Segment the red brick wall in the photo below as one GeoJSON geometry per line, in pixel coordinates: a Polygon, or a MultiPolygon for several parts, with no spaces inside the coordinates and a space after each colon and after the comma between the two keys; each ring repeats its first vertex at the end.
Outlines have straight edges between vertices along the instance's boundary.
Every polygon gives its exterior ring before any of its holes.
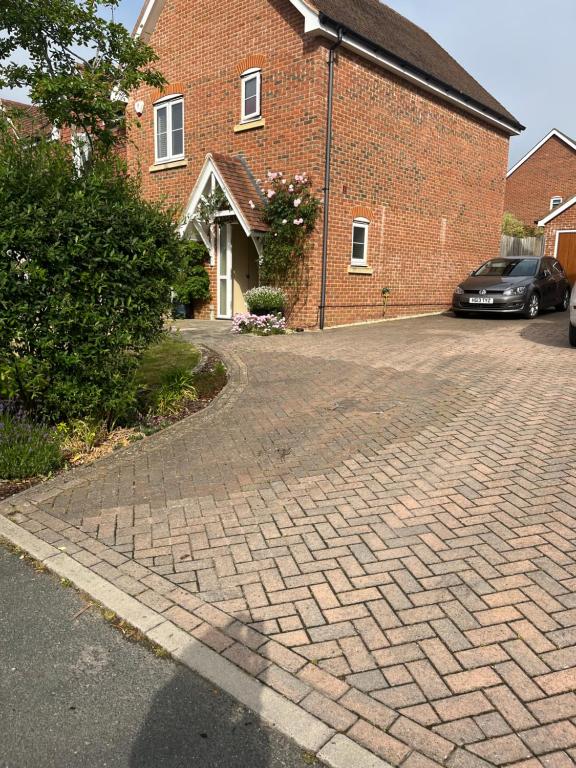
{"type": "Polygon", "coordinates": [[[576,231],[576,205],[574,205],[550,221],[545,227],[545,256],[555,257],[556,233],[559,231],[572,230],[576,231]]]}
{"type": "Polygon", "coordinates": [[[335,89],[333,191],[332,201],[328,304],[359,304],[364,306],[347,309],[327,309],[328,322],[354,322],[381,317],[381,287],[391,287],[387,315],[405,315],[442,310],[449,305],[455,285],[473,268],[498,253],[508,147],[508,137],[349,53],[339,54],[335,89]],[[371,207],[373,214],[369,237],[368,263],[374,275],[349,275],[353,210],[358,203],[371,207]]]}
{"type": "MultiPolygon", "coordinates": [[[[498,252],[509,138],[345,51],[338,58],[335,88],[333,177],[326,321],[328,325],[381,318],[382,286],[392,287],[388,314],[411,314],[447,308],[454,286],[476,265],[498,252]],[[353,211],[362,204],[371,211],[369,265],[374,274],[349,274],[353,211]]],[[[323,179],[327,85],[327,47],[322,41],[303,38],[303,20],[287,0],[252,0],[248,3],[228,3],[226,13],[215,12],[212,0],[168,0],[151,41],[160,57],[160,66],[169,83],[185,93],[185,114],[187,167],[150,174],[149,167],[154,163],[152,91],[146,88],[133,95],[128,109],[133,116],[133,102],[141,97],[146,104],[140,128],[133,128],[128,153],[132,170],[140,168],[146,195],[184,206],[208,152],[244,153],[258,178],[270,170],[310,174],[320,198],[323,179]],[[239,122],[240,88],[237,65],[246,55],[264,56],[262,102],[266,128],[235,134],[232,128],[239,122]]],[[[307,279],[290,322],[294,325],[314,326],[317,322],[320,291],[321,220],[310,248],[307,279]]]]}
{"type": "Polygon", "coordinates": [[[520,221],[531,226],[549,213],[551,197],[561,196],[565,201],[576,193],[576,152],[554,135],[507,179],[505,203],[505,210],[514,214],[520,221]]]}

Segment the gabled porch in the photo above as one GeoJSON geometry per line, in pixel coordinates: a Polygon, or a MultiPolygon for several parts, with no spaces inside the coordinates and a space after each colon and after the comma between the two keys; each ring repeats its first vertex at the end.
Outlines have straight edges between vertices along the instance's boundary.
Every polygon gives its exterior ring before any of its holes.
{"type": "Polygon", "coordinates": [[[260,216],[262,193],[243,155],[232,156],[214,153],[207,155],[204,165],[189,199],[179,230],[182,237],[202,241],[210,253],[210,268],[213,290],[213,299],[210,311],[210,319],[231,319],[234,314],[247,311],[244,296],[247,290],[259,285],[259,262],[263,236],[268,229],[260,216]]]}

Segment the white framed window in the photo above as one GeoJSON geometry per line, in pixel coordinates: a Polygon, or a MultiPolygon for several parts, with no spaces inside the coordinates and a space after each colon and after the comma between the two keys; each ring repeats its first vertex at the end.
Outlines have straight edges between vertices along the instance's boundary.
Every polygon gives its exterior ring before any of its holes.
{"type": "Polygon", "coordinates": [[[369,229],[370,223],[368,219],[362,218],[357,218],[353,220],[352,237],[352,245],[351,264],[354,266],[367,266],[367,261],[368,249],[369,229]]]}
{"type": "Polygon", "coordinates": [[[247,122],[261,118],[261,69],[250,69],[241,74],[241,122],[247,122]]]}
{"type": "Polygon", "coordinates": [[[563,202],[563,198],[560,196],[555,196],[551,198],[550,203],[550,209],[551,211],[560,206],[563,202]]]}
{"type": "Polygon", "coordinates": [[[157,102],[154,106],[154,123],[155,159],[157,163],[167,162],[184,158],[184,101],[181,96],[175,97],[171,96],[164,100],[157,102]]]}

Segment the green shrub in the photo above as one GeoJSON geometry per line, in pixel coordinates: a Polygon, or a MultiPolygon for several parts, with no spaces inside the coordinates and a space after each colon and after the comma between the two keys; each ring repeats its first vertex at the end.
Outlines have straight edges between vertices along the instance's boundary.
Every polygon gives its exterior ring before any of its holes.
{"type": "Polygon", "coordinates": [[[245,294],[245,299],[249,312],[256,315],[283,314],[287,302],[286,294],[279,288],[267,286],[262,286],[248,290],[245,294]]]}
{"type": "Polygon", "coordinates": [[[81,418],[112,421],[134,410],[136,402],[134,375],[140,353],[158,337],[171,302],[171,286],[176,275],[181,246],[171,213],[141,199],[138,178],[129,178],[117,163],[95,158],[80,175],[75,168],[70,148],[55,142],[22,147],[8,132],[0,130],[0,351],[0,396],[18,398],[40,421],[59,422],[81,418]]]}
{"type": "Polygon", "coordinates": [[[54,430],[34,423],[23,417],[9,412],[0,413],[0,479],[9,480],[18,480],[47,475],[61,467],[63,462],[63,458],[58,439],[54,430]]]}
{"type": "Polygon", "coordinates": [[[210,279],[205,266],[209,259],[208,251],[202,243],[191,241],[183,241],[181,245],[181,256],[179,262],[179,268],[173,284],[173,288],[177,302],[184,304],[192,304],[197,301],[206,301],[210,299],[210,279]]]}
{"type": "Polygon", "coordinates": [[[533,237],[542,235],[544,230],[535,226],[525,225],[510,212],[506,212],[504,215],[502,225],[502,234],[504,235],[522,238],[527,237],[533,237]]]}

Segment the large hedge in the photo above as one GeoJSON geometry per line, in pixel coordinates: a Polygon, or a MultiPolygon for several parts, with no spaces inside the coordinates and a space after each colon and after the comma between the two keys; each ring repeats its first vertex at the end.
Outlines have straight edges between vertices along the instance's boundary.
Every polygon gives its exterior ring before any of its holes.
{"type": "Polygon", "coordinates": [[[140,353],[159,336],[171,297],[170,285],[177,271],[180,249],[171,213],[141,199],[138,181],[127,177],[117,162],[94,159],[79,175],[67,146],[46,142],[30,147],[14,141],[10,131],[0,129],[0,396],[16,398],[33,414],[51,422],[89,416],[114,420],[127,414],[136,402],[132,375],[140,353]]]}

